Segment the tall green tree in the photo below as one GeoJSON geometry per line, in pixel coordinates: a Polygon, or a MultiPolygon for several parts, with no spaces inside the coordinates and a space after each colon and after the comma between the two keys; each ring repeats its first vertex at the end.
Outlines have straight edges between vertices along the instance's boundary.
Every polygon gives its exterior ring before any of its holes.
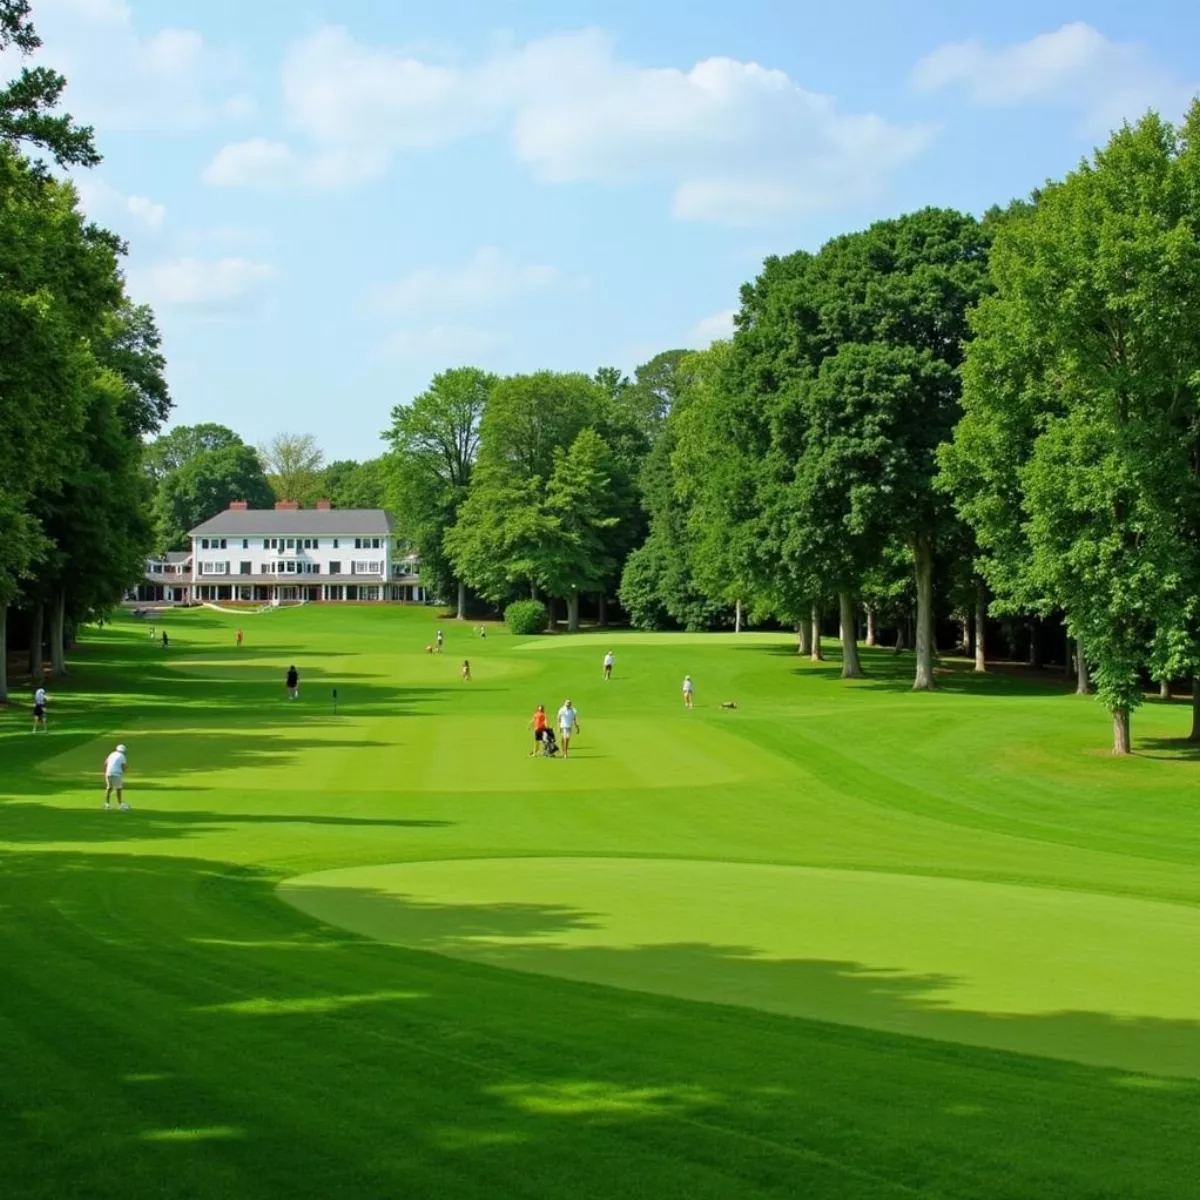
{"type": "Polygon", "coordinates": [[[145,470],[152,480],[159,483],[168,475],[184,466],[198,455],[204,452],[244,444],[241,438],[232,430],[219,424],[204,423],[190,426],[178,426],[163,434],[147,445],[143,458],[145,470]]]}
{"type": "Polygon", "coordinates": [[[159,547],[163,550],[183,550],[189,546],[188,531],[229,507],[232,501],[245,501],[252,508],[272,508],[274,496],[255,449],[239,442],[215,449],[200,451],[162,480],[154,501],[154,521],[159,547]]]}
{"type": "Polygon", "coordinates": [[[457,591],[457,619],[465,619],[467,603],[466,581],[462,572],[455,570],[446,546],[446,534],[455,524],[470,487],[479,450],[481,422],[497,379],[485,371],[469,367],[450,370],[435,376],[428,390],[406,405],[397,405],[392,411],[392,426],[384,435],[392,450],[379,464],[387,504],[395,510],[401,530],[420,555],[422,580],[427,590],[447,597],[457,591]]]}
{"type": "Polygon", "coordinates": [[[104,317],[120,300],[120,284],[116,269],[117,240],[85,222],[77,207],[74,190],[37,171],[15,150],[0,141],[0,513],[5,521],[0,542],[0,699],[6,692],[3,667],[6,650],[7,609],[16,599],[47,544],[33,507],[34,498],[61,487],[68,464],[68,453],[86,421],[89,390],[97,367],[91,344],[101,333],[104,317]]]}
{"type": "Polygon", "coordinates": [[[1180,131],[1153,115],[1114,134],[1107,146],[1066,178],[1043,189],[1028,214],[998,227],[991,262],[997,294],[981,303],[964,372],[964,417],[942,458],[960,509],[985,549],[979,564],[997,593],[1023,592],[1062,610],[1093,671],[1100,698],[1112,713],[1114,753],[1130,753],[1130,713],[1142,701],[1138,669],[1152,657],[1155,638],[1172,635],[1190,660],[1192,599],[1200,593],[1197,431],[1200,427],[1200,174],[1195,163],[1200,134],[1200,107],[1194,106],[1180,131]]]}

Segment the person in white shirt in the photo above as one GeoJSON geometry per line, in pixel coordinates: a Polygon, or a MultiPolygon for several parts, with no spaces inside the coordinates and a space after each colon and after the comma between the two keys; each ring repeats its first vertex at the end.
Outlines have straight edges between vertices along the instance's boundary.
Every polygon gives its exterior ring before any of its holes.
{"type": "Polygon", "coordinates": [[[47,701],[47,694],[44,687],[39,686],[36,690],[34,696],[33,718],[34,720],[32,733],[36,733],[40,727],[44,731],[48,731],[45,715],[45,708],[47,701]]]}
{"type": "Polygon", "coordinates": [[[104,805],[106,810],[111,808],[110,796],[115,790],[119,810],[128,811],[130,806],[123,801],[123,778],[127,767],[126,748],[124,744],[119,744],[114,751],[107,756],[104,766],[104,771],[106,790],[104,805]]]}
{"type": "Polygon", "coordinates": [[[605,656],[603,664],[604,672],[603,676],[605,680],[611,679],[614,662],[614,653],[610,650],[605,656]]]}
{"type": "Polygon", "coordinates": [[[577,712],[568,698],[558,712],[557,716],[559,729],[562,742],[563,758],[569,757],[569,748],[572,735],[580,729],[577,712]]]}
{"type": "Polygon", "coordinates": [[[682,690],[685,707],[689,709],[693,708],[693,700],[694,686],[689,674],[683,681],[682,690]]]}

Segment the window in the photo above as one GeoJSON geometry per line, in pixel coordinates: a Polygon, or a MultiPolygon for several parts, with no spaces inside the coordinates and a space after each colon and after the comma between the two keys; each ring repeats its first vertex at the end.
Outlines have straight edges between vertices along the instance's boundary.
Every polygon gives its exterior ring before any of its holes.
{"type": "Polygon", "coordinates": [[[227,540],[223,537],[220,541],[220,549],[227,549],[227,540]]]}
{"type": "Polygon", "coordinates": [[[242,542],[242,547],[244,550],[249,548],[249,538],[244,538],[242,542]]]}
{"type": "Polygon", "coordinates": [[[286,540],[286,549],[290,550],[294,550],[296,547],[296,541],[293,537],[286,540]]]}
{"type": "Polygon", "coordinates": [[[351,568],[351,574],[377,575],[382,573],[383,567],[383,563],[378,561],[368,560],[352,561],[351,568]]]}
{"type": "Polygon", "coordinates": [[[229,573],[229,563],[225,562],[200,562],[200,573],[210,575],[225,575],[229,573]]]}
{"type": "Polygon", "coordinates": [[[340,574],[342,570],[342,565],[340,561],[331,561],[329,564],[329,573],[332,575],[340,574]]]}
{"type": "Polygon", "coordinates": [[[202,549],[209,549],[209,540],[206,538],[202,538],[200,544],[202,549]]]}
{"type": "Polygon", "coordinates": [[[252,573],[252,563],[249,561],[242,561],[239,566],[239,574],[244,575],[248,575],[252,573]]]}
{"type": "Polygon", "coordinates": [[[375,549],[379,549],[381,546],[381,542],[379,538],[372,539],[372,544],[371,548],[375,549]]]}
{"type": "Polygon", "coordinates": [[[270,539],[264,538],[263,541],[263,549],[266,550],[270,549],[270,539]]]}
{"type": "Polygon", "coordinates": [[[339,539],[335,537],[332,541],[332,548],[337,549],[339,548],[339,539]]]}

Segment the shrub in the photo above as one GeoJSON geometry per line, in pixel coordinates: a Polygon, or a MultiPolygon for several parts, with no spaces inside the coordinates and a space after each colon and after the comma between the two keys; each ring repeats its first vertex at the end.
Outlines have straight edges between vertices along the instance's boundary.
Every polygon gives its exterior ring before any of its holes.
{"type": "Polygon", "coordinates": [[[548,613],[545,605],[539,601],[528,600],[511,603],[505,610],[505,621],[512,633],[519,635],[530,635],[545,632],[548,620],[548,613]]]}

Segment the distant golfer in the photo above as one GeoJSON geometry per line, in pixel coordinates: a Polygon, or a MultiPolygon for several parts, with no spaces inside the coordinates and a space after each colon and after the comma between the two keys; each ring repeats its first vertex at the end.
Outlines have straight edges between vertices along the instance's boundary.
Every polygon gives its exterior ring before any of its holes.
{"type": "Polygon", "coordinates": [[[535,745],[529,756],[536,756],[543,747],[547,733],[547,723],[544,705],[538,704],[528,727],[532,727],[535,745]]]}
{"type": "Polygon", "coordinates": [[[239,628],[236,634],[236,645],[239,649],[242,647],[244,638],[243,630],[239,628]]]}
{"type": "Polygon", "coordinates": [[[128,811],[130,806],[123,801],[123,780],[127,767],[126,748],[124,744],[119,744],[114,751],[107,756],[104,766],[105,783],[106,787],[104,809],[111,809],[111,795],[115,791],[119,810],[128,811]]]}
{"type": "Polygon", "coordinates": [[[164,630],[162,634],[161,641],[162,647],[165,649],[169,647],[169,637],[167,631],[164,630]]]}
{"type": "Polygon", "coordinates": [[[694,707],[694,686],[692,681],[690,675],[686,675],[682,687],[684,704],[686,708],[690,709],[694,707]]]}
{"type": "Polygon", "coordinates": [[[611,680],[614,662],[614,655],[611,650],[605,654],[603,662],[603,676],[605,680],[611,680]]]}
{"type": "Polygon", "coordinates": [[[442,630],[438,628],[436,636],[436,652],[440,654],[442,652],[444,639],[442,630]]]}
{"type": "Polygon", "coordinates": [[[471,681],[471,670],[469,660],[464,660],[462,666],[462,679],[465,681],[471,681]]]}
{"type": "Polygon", "coordinates": [[[572,735],[580,729],[577,712],[568,698],[558,712],[557,717],[559,731],[562,741],[562,750],[564,759],[569,757],[569,748],[572,735]]]}
{"type": "Polygon", "coordinates": [[[296,668],[293,664],[288,670],[286,677],[286,686],[289,699],[294,701],[298,699],[299,687],[299,676],[296,668]]]}
{"type": "Polygon", "coordinates": [[[33,718],[33,727],[32,732],[36,734],[40,727],[43,731],[48,731],[45,713],[45,709],[47,701],[47,694],[44,687],[39,686],[34,693],[33,718]]]}

